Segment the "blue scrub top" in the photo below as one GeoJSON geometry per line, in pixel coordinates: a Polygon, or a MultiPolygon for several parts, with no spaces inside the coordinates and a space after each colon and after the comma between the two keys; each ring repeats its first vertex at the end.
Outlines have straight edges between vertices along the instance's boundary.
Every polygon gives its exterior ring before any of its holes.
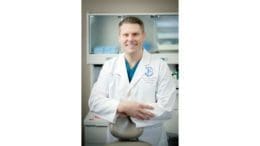
{"type": "Polygon", "coordinates": [[[131,68],[127,60],[125,58],[125,62],[128,76],[129,81],[130,83],[132,79],[136,69],[140,61],[140,60],[135,64],[133,68],[131,68]]]}

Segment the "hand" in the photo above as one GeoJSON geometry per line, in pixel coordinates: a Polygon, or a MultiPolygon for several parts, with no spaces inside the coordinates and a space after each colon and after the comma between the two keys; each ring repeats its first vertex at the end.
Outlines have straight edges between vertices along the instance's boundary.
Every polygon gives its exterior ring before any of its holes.
{"type": "Polygon", "coordinates": [[[120,112],[118,112],[118,116],[121,117],[125,117],[123,118],[127,117],[127,114],[120,112]]]}
{"type": "Polygon", "coordinates": [[[148,120],[153,117],[154,117],[154,114],[148,110],[152,110],[153,108],[152,106],[145,104],[140,103],[133,101],[128,101],[124,100],[126,101],[121,101],[117,109],[117,111],[119,114],[123,114],[142,120],[148,120]]]}

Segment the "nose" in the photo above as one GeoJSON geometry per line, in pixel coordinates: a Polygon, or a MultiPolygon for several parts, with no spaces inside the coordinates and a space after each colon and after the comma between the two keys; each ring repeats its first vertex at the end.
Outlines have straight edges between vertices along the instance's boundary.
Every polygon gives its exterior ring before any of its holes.
{"type": "Polygon", "coordinates": [[[130,41],[134,40],[134,36],[133,35],[129,35],[128,38],[129,42],[130,41]]]}

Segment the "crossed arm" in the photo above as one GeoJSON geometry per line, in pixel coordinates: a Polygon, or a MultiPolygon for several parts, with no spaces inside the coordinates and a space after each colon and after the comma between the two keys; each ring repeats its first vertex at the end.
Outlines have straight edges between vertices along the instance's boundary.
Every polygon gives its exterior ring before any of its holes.
{"type": "Polygon", "coordinates": [[[150,110],[153,110],[153,107],[149,105],[141,103],[140,103],[133,101],[129,101],[125,100],[120,102],[117,109],[117,114],[118,112],[119,116],[130,116],[140,120],[148,120],[155,116],[154,115],[150,110]]]}

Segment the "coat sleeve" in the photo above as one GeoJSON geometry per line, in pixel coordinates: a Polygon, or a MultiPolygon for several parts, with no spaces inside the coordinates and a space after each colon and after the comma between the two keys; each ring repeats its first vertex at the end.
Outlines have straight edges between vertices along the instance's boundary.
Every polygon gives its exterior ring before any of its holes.
{"type": "Polygon", "coordinates": [[[133,119],[138,127],[143,127],[150,126],[152,125],[161,123],[165,121],[166,120],[170,119],[173,114],[174,106],[175,105],[177,92],[176,87],[176,81],[172,76],[171,72],[166,62],[162,61],[160,64],[159,69],[158,79],[156,93],[156,102],[154,103],[150,103],[154,108],[154,109],[150,111],[155,114],[155,117],[149,120],[143,120],[133,119]]]}
{"type": "Polygon", "coordinates": [[[114,122],[117,111],[117,106],[118,108],[119,101],[111,98],[109,98],[108,91],[108,86],[112,79],[112,73],[111,69],[112,65],[112,62],[111,61],[104,64],[101,70],[97,81],[94,85],[91,92],[89,100],[89,105],[90,111],[94,113],[103,119],[108,121],[112,123],[114,122]]]}

